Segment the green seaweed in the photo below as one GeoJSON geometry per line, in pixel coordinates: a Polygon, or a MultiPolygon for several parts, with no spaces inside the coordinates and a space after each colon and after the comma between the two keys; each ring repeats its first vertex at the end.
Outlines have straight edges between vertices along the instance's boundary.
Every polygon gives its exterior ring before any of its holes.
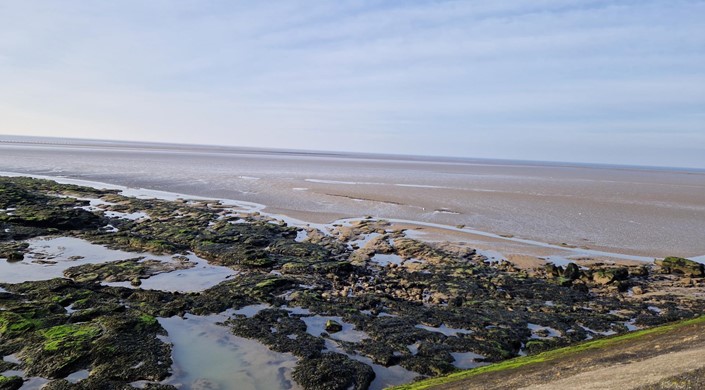
{"type": "Polygon", "coordinates": [[[0,335],[9,337],[13,337],[35,329],[41,327],[42,323],[40,320],[32,318],[22,315],[6,311],[0,311],[0,335]]]}
{"type": "Polygon", "coordinates": [[[101,332],[101,328],[94,324],[68,324],[55,326],[47,329],[41,330],[40,333],[45,339],[44,350],[49,351],[56,351],[66,349],[73,349],[97,337],[101,332]]]}

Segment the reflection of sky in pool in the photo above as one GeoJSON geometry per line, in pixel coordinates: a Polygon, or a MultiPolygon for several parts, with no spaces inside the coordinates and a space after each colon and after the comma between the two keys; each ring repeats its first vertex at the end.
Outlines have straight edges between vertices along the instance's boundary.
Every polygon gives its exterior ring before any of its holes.
{"type": "Polygon", "coordinates": [[[220,315],[202,316],[188,315],[184,317],[159,318],[159,323],[169,332],[168,341],[173,344],[173,375],[162,383],[177,385],[183,385],[182,390],[196,387],[229,390],[256,390],[294,389],[298,386],[291,378],[291,372],[297,360],[292,354],[273,352],[259,342],[233,335],[226,326],[216,325],[226,317],[220,315]]]}

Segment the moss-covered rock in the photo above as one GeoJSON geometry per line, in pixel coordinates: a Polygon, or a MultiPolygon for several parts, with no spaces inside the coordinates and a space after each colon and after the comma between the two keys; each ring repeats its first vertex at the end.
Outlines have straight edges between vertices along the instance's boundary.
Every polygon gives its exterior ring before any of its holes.
{"type": "Polygon", "coordinates": [[[0,390],[17,390],[21,388],[23,384],[23,379],[17,376],[11,376],[7,377],[0,374],[0,390]]]}
{"type": "Polygon", "coordinates": [[[655,263],[660,266],[665,273],[678,274],[694,277],[705,277],[705,265],[692,260],[678,257],[667,257],[662,260],[656,260],[655,263]]]}

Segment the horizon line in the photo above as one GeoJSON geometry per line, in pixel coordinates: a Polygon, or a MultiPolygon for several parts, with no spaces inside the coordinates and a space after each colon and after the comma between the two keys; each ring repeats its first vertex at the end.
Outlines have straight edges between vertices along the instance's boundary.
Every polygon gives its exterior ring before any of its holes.
{"type": "Polygon", "coordinates": [[[584,162],[553,160],[528,160],[505,158],[471,157],[465,156],[448,156],[396,153],[387,153],[341,150],[299,149],[276,148],[252,146],[210,144],[136,140],[124,140],[104,138],[83,138],[6,134],[0,134],[0,144],[14,144],[44,146],[107,147],[114,147],[134,145],[141,145],[154,150],[159,146],[164,149],[176,151],[190,147],[194,147],[213,151],[268,152],[275,154],[300,154],[312,157],[334,157],[365,158],[404,161],[416,160],[420,161],[458,163],[489,162],[509,165],[514,164],[562,167],[576,167],[600,169],[624,169],[699,172],[705,173],[705,167],[669,166],[644,165],[636,164],[620,164],[597,162],[584,162]],[[76,142],[76,144],[38,142],[43,139],[76,142]],[[4,139],[4,137],[16,137],[21,140],[4,139]],[[116,145],[107,145],[111,143],[116,145]]]}

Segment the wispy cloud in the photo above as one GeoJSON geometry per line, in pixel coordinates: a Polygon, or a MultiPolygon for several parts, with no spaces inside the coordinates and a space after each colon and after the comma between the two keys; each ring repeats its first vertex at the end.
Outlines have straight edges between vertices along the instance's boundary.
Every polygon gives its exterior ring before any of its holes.
{"type": "Polygon", "coordinates": [[[704,2],[698,0],[604,1],[593,0],[481,1],[298,1],[260,2],[196,1],[51,2],[47,1],[3,2],[0,14],[0,133],[156,140],[260,146],[555,160],[563,159],[646,164],[705,166],[705,47],[704,2]]]}

